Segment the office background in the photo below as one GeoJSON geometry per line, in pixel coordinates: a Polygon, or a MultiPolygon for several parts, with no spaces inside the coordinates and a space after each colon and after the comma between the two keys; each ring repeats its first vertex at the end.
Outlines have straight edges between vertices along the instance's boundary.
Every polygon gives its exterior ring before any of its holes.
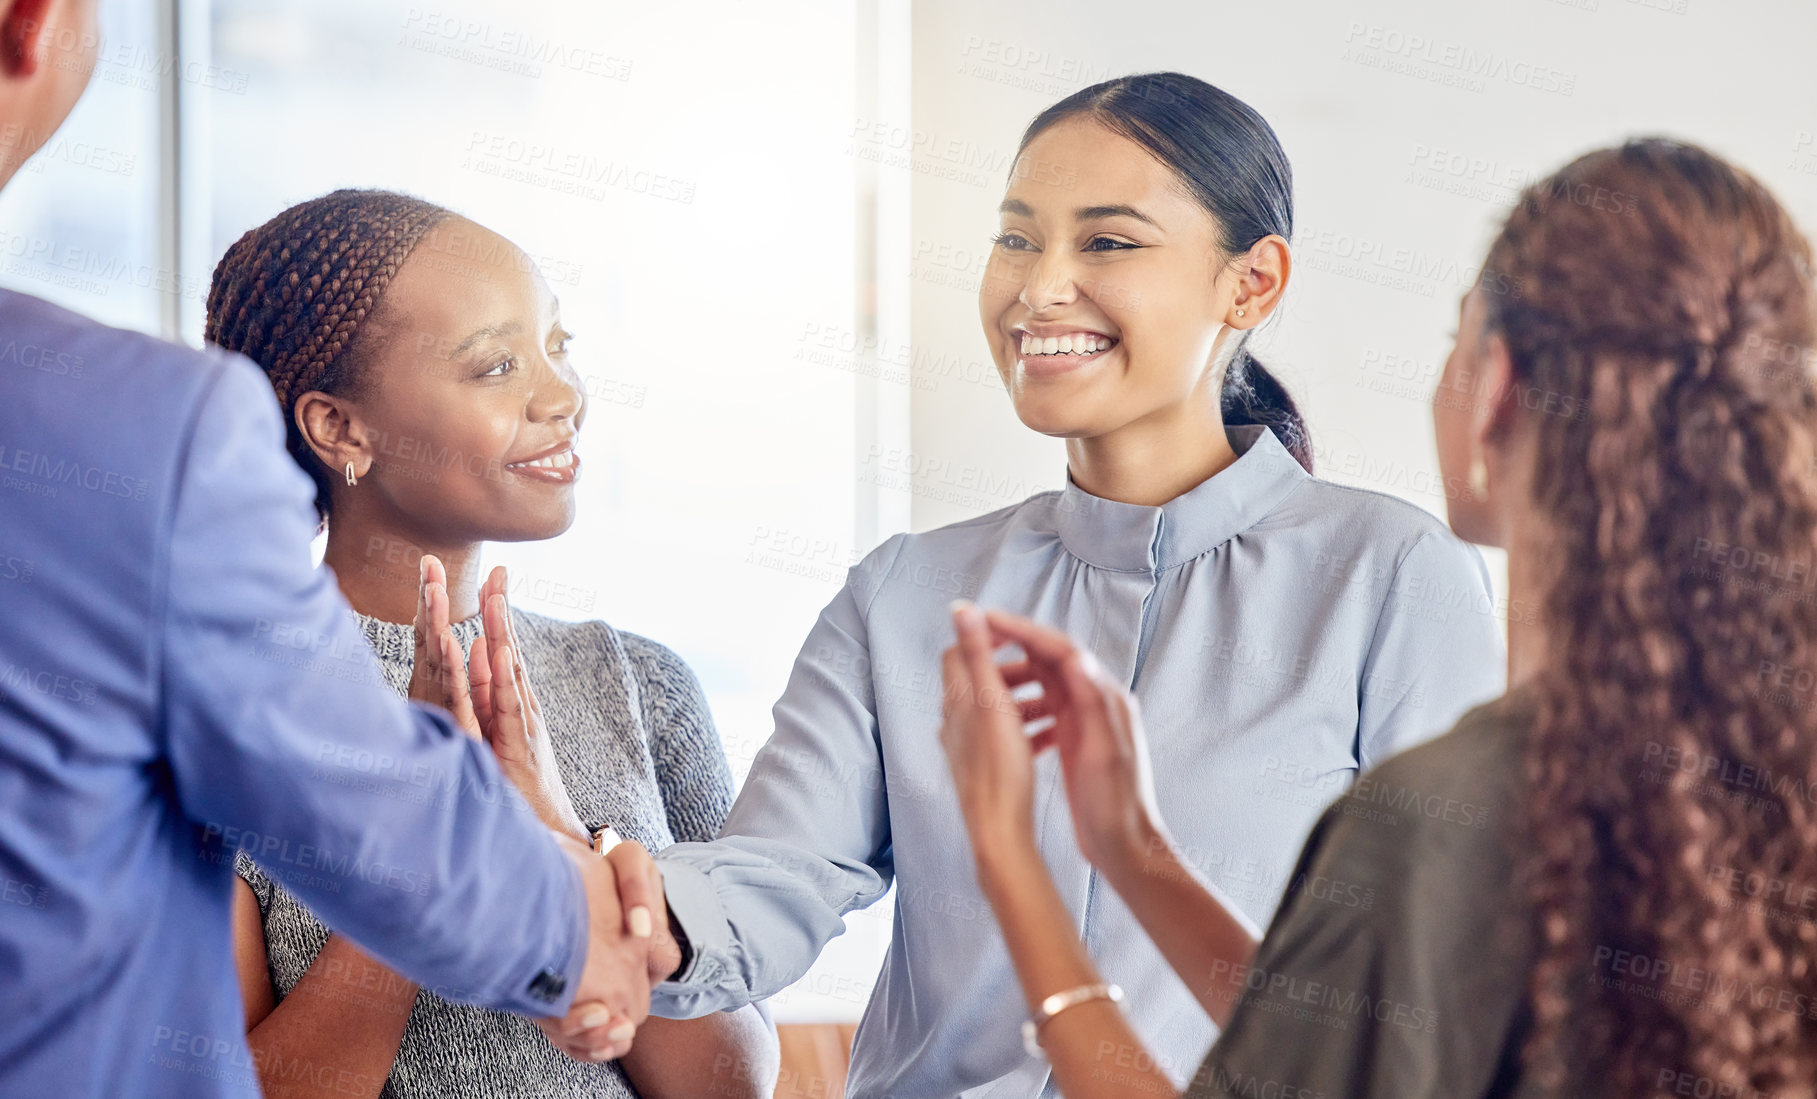
{"type": "MultiPolygon", "coordinates": [[[[1063,482],[1061,444],[1030,433],[1013,418],[980,335],[975,296],[1017,138],[1040,108],[1101,78],[1177,68],[1219,84],[1256,106],[1277,128],[1297,171],[1296,268],[1287,304],[1254,345],[1303,403],[1323,476],[1395,494],[1442,515],[1427,402],[1481,252],[1521,186],[1582,151],[1639,133],[1695,139],[1756,173],[1817,230],[1817,5],[1807,0],[1288,0],[1271,4],[1164,0],[825,0],[623,3],[618,0],[102,0],[106,37],[88,97],[0,200],[0,282],[122,325],[197,343],[212,264],[238,235],[291,203],[344,185],[401,188],[454,208],[522,244],[559,294],[590,403],[578,524],[555,543],[497,547],[491,558],[513,566],[520,605],[563,618],[601,617],[674,646],[700,673],[739,777],[770,730],[768,713],[806,631],[853,561],[889,534],[982,514],[1063,482]]],[[[861,1011],[889,933],[888,902],[863,915],[775,1010],[783,1021],[852,1021],[861,1011]]]]}

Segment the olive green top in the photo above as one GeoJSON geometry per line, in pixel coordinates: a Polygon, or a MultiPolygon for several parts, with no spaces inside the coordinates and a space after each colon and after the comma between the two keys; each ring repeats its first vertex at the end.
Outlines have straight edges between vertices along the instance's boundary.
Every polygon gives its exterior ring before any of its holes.
{"type": "Polygon", "coordinates": [[[1540,1093],[1520,1072],[1520,1051],[1528,1032],[1527,983],[1536,952],[1532,910],[1518,890],[1511,841],[1516,826],[1523,746],[1533,724],[1531,698],[1515,693],[1466,713],[1451,733],[1400,754],[1367,774],[1325,812],[1304,848],[1283,902],[1250,969],[1221,975],[1246,990],[1233,1017],[1191,1083],[1188,1099],[1411,1099],[1527,1099],[1540,1093]]]}

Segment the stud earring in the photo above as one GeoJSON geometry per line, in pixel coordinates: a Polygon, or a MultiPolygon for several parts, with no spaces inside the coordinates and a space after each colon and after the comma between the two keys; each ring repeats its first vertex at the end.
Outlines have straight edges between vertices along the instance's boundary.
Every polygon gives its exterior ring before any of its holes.
{"type": "Polygon", "coordinates": [[[1480,453],[1473,457],[1468,477],[1469,488],[1473,497],[1479,500],[1486,499],[1489,490],[1486,462],[1480,453]]]}
{"type": "Polygon", "coordinates": [[[354,468],[354,463],[350,460],[347,464],[345,471],[345,478],[347,486],[353,486],[357,485],[357,480],[354,468]]]}
{"type": "Polygon", "coordinates": [[[1245,312],[1243,308],[1237,308],[1235,311],[1235,315],[1238,317],[1243,317],[1245,312]]]}

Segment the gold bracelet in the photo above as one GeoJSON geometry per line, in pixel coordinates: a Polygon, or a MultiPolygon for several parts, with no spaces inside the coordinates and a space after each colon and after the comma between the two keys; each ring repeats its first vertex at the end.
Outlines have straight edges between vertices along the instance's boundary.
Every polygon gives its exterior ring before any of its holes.
{"type": "Polygon", "coordinates": [[[1111,983],[1094,983],[1051,994],[1042,1000],[1035,1016],[1022,1024],[1023,1045],[1031,1057],[1045,1060],[1045,1052],[1039,1043],[1039,1029],[1059,1014],[1078,1005],[1100,1000],[1107,1000],[1114,1004],[1121,1002],[1124,994],[1120,987],[1111,983]]]}

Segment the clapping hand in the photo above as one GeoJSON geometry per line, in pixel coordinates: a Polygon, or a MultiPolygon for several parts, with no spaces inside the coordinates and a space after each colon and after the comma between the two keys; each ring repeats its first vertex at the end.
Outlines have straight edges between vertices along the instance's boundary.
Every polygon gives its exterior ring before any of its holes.
{"type": "Polygon", "coordinates": [[[942,737],[974,843],[1032,843],[1033,758],[1050,747],[1059,753],[1078,842],[1087,859],[1106,872],[1135,864],[1166,837],[1155,799],[1151,766],[1136,700],[1092,656],[1061,633],[1015,615],[958,604],[953,612],[958,643],[946,652],[942,665],[948,693],[942,737]],[[1011,644],[1021,646],[1025,660],[999,666],[994,649],[1011,644]],[[1039,683],[1039,696],[1018,700],[1010,692],[1028,683],[1039,683]],[[1050,722],[1033,736],[1024,731],[1029,723],[1050,722]]]}
{"type": "Polygon", "coordinates": [[[501,767],[546,826],[585,842],[590,838],[565,788],[538,700],[523,664],[521,652],[506,595],[508,574],[502,565],[494,568],[479,592],[485,633],[474,641],[468,658],[472,705],[477,722],[501,767]]]}
{"type": "Polygon", "coordinates": [[[952,614],[958,642],[944,651],[942,658],[944,693],[941,739],[955,783],[959,803],[980,865],[992,857],[1019,858],[1035,847],[1033,819],[1034,757],[1041,747],[1024,732],[1024,725],[1039,718],[1035,704],[1015,699],[1010,680],[1024,678],[1024,669],[999,666],[984,613],[970,603],[956,603],[952,614]]]}
{"type": "Polygon", "coordinates": [[[421,566],[410,697],[442,706],[468,734],[489,744],[499,764],[580,870],[587,904],[590,938],[584,971],[569,1013],[564,1018],[537,1020],[553,1045],[579,1060],[602,1061],[621,1057],[630,1050],[636,1028],[648,1015],[651,983],[669,975],[680,963],[679,949],[668,930],[660,873],[642,846],[619,842],[604,859],[586,845],[587,834],[563,786],[538,703],[526,675],[505,596],[507,577],[503,567],[495,568],[480,593],[486,634],[476,639],[464,664],[450,624],[445,570],[439,559],[425,554],[421,566]],[[659,928],[651,913],[664,912],[659,928]]]}
{"type": "Polygon", "coordinates": [[[449,621],[449,600],[444,566],[435,556],[425,554],[419,561],[419,594],[414,625],[415,654],[407,697],[436,705],[448,711],[459,725],[473,737],[482,738],[481,727],[471,702],[467,673],[449,621]]]}
{"type": "Polygon", "coordinates": [[[421,558],[418,608],[415,623],[415,653],[409,697],[446,708],[463,730],[489,744],[500,767],[546,826],[584,842],[590,838],[566,791],[536,696],[526,673],[506,596],[508,576],[503,566],[495,567],[480,591],[485,633],[474,641],[464,665],[449,620],[449,604],[444,566],[433,554],[421,558]]]}

